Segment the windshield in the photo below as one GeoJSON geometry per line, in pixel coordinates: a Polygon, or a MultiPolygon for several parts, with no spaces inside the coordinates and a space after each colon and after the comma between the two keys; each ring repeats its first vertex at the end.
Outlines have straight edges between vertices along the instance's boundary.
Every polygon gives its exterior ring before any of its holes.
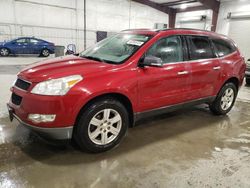
{"type": "Polygon", "coordinates": [[[80,56],[86,58],[95,60],[109,63],[118,64],[122,63],[126,60],[138,50],[142,45],[148,41],[151,37],[147,35],[133,34],[117,34],[117,35],[107,38],[98,43],[94,46],[81,53],[80,56]]]}

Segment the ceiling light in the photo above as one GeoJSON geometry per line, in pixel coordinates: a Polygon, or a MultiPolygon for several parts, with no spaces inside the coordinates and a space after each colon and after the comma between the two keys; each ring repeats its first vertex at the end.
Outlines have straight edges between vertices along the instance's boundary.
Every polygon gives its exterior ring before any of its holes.
{"type": "Polygon", "coordinates": [[[181,4],[180,9],[186,9],[187,8],[187,4],[181,4]]]}

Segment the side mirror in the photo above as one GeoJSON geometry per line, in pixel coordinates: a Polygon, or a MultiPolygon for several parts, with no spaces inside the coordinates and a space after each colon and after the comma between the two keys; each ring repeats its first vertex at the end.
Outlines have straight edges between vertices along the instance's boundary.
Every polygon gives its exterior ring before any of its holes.
{"type": "Polygon", "coordinates": [[[70,44],[67,46],[67,50],[65,55],[77,54],[76,53],[76,48],[75,44],[70,44]]]}
{"type": "Polygon", "coordinates": [[[149,66],[154,67],[161,67],[163,66],[163,62],[160,58],[153,56],[145,56],[147,57],[143,58],[141,63],[140,64],[141,67],[149,66]]]}

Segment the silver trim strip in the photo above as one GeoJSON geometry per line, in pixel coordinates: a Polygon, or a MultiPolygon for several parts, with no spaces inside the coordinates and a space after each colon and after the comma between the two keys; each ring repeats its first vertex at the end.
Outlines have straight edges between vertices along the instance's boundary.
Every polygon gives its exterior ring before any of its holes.
{"type": "Polygon", "coordinates": [[[213,67],[213,70],[220,70],[222,68],[219,66],[215,66],[217,67],[213,67]]]}
{"type": "Polygon", "coordinates": [[[186,75],[190,73],[187,71],[182,71],[177,73],[179,74],[177,75],[186,75]]]}

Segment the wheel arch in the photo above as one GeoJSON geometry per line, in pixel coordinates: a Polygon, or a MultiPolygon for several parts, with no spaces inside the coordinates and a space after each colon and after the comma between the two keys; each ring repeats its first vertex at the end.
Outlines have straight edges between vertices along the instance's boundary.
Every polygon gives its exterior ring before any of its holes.
{"type": "Polygon", "coordinates": [[[3,47],[0,47],[0,49],[4,48],[8,50],[10,55],[12,52],[10,48],[5,46],[1,46],[3,47]]]}
{"type": "Polygon", "coordinates": [[[133,106],[131,101],[126,95],[119,93],[104,93],[106,94],[101,94],[92,98],[88,100],[88,102],[83,105],[77,115],[76,120],[75,122],[77,123],[79,121],[80,117],[81,114],[94,102],[98,100],[100,100],[106,98],[112,98],[116,100],[117,100],[122,103],[127,110],[129,115],[129,127],[133,127],[134,123],[134,113],[133,106]]]}
{"type": "Polygon", "coordinates": [[[239,89],[240,84],[240,80],[236,77],[232,77],[228,79],[227,79],[225,83],[224,82],[223,86],[227,83],[231,82],[231,83],[235,84],[236,88],[239,89]]]}
{"type": "Polygon", "coordinates": [[[46,50],[50,51],[49,48],[46,47],[46,46],[42,46],[44,47],[40,48],[42,54],[42,51],[46,49],[46,50]]]}

